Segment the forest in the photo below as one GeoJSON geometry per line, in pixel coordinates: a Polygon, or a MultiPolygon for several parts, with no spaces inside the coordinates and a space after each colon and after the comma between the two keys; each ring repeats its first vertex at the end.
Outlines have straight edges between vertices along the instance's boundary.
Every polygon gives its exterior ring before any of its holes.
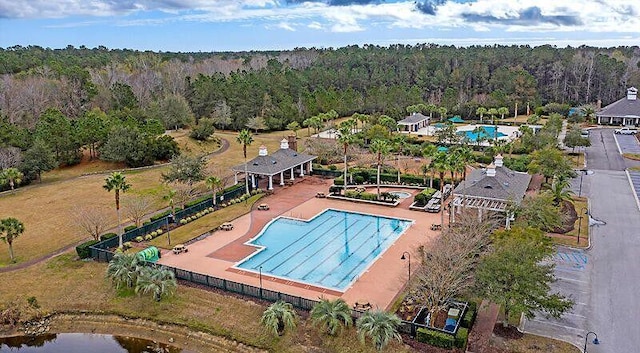
{"type": "Polygon", "coordinates": [[[22,169],[32,178],[56,165],[77,163],[81,148],[88,148],[93,156],[114,161],[123,161],[132,166],[147,165],[158,159],[166,159],[178,152],[175,143],[162,134],[163,130],[189,126],[198,129],[204,139],[215,129],[283,130],[292,122],[308,127],[310,118],[333,110],[341,117],[359,113],[377,116],[385,115],[397,120],[407,115],[407,106],[422,104],[437,115],[474,117],[478,107],[493,108],[508,107],[512,115],[517,105],[519,114],[552,102],[572,106],[607,104],[623,97],[627,87],[640,85],[640,49],[636,47],[597,48],[593,47],[515,46],[481,46],[463,47],[420,44],[381,46],[369,45],[338,48],[298,48],[288,51],[221,53],[161,53],[120,49],[73,47],[52,49],[35,46],[0,48],[0,170],[17,165],[16,154],[24,165],[26,156],[41,159],[22,169]]]}

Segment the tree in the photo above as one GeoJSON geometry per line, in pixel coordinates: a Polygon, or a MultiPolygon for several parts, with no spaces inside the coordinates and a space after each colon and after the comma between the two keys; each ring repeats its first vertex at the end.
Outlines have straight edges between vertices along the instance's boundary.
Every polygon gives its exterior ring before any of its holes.
{"type": "Polygon", "coordinates": [[[357,142],[357,136],[352,133],[355,121],[350,119],[345,121],[340,124],[338,140],[343,146],[344,166],[344,170],[343,177],[344,182],[343,184],[344,192],[346,195],[347,182],[348,162],[348,158],[347,154],[349,146],[357,142]]]}
{"type": "Polygon", "coordinates": [[[159,107],[160,113],[160,118],[164,123],[166,129],[173,128],[176,130],[180,127],[190,124],[194,120],[193,114],[189,105],[185,98],[181,95],[173,94],[174,95],[169,95],[160,101],[159,107]]]}
{"type": "Polygon", "coordinates": [[[17,219],[12,217],[11,217],[0,220],[0,239],[4,242],[8,244],[9,248],[9,253],[11,261],[15,262],[14,254],[13,249],[13,244],[14,240],[24,233],[25,227],[23,223],[17,219]]]}
{"type": "MultiPolygon", "coordinates": [[[[446,171],[448,171],[450,167],[449,165],[449,161],[447,157],[447,153],[442,151],[438,151],[435,155],[431,162],[432,168],[439,173],[439,183],[440,187],[441,195],[444,195],[444,178],[446,171]]],[[[441,225],[444,226],[444,210],[441,210],[441,225]]],[[[443,202],[445,200],[440,200],[443,202]]]]}
{"type": "Polygon", "coordinates": [[[496,303],[501,304],[504,310],[504,318],[503,325],[507,327],[511,312],[522,312],[529,318],[535,317],[536,312],[545,312],[557,318],[573,307],[573,302],[565,297],[557,293],[550,293],[550,283],[555,281],[553,261],[544,261],[552,255],[553,248],[544,233],[540,229],[515,227],[510,230],[501,231],[496,233],[495,251],[482,259],[477,272],[477,286],[479,294],[496,303]]]}
{"type": "Polygon", "coordinates": [[[488,108],[487,115],[488,113],[491,117],[491,124],[494,124],[495,126],[495,118],[499,113],[497,109],[495,108],[490,108],[489,110],[488,108]]]}
{"type": "Polygon", "coordinates": [[[79,228],[90,235],[95,240],[99,240],[101,234],[109,228],[109,219],[103,209],[89,206],[76,206],[72,212],[72,217],[79,228]]]}
{"type": "Polygon", "coordinates": [[[217,103],[212,114],[212,118],[214,121],[217,127],[224,130],[232,123],[231,116],[231,108],[227,104],[225,100],[222,100],[217,103]]]}
{"type": "Polygon", "coordinates": [[[287,129],[292,131],[295,137],[296,136],[297,138],[297,132],[300,128],[300,126],[298,122],[294,121],[290,123],[286,126],[287,129]]]}
{"type": "Polygon", "coordinates": [[[162,177],[165,182],[180,182],[192,185],[205,179],[204,170],[206,162],[203,156],[196,156],[178,155],[171,158],[171,164],[170,168],[167,172],[162,174],[162,177]]]}
{"type": "Polygon", "coordinates": [[[177,282],[174,273],[167,269],[159,267],[142,267],[138,274],[135,287],[135,292],[145,294],[153,294],[155,300],[160,301],[163,297],[171,295],[174,293],[177,287],[177,282]]]}
{"type": "Polygon", "coordinates": [[[442,235],[431,242],[429,252],[420,251],[420,264],[411,283],[411,289],[408,293],[410,298],[417,302],[423,303],[432,315],[447,306],[447,300],[466,292],[473,287],[478,260],[488,251],[489,235],[497,226],[497,220],[490,218],[478,219],[476,212],[462,211],[454,227],[443,229],[442,235]]]}
{"type": "Polygon", "coordinates": [[[562,177],[573,177],[575,174],[571,165],[563,153],[557,149],[549,146],[539,150],[534,151],[531,155],[531,161],[528,167],[530,173],[541,173],[545,178],[546,183],[549,179],[555,176],[562,177]]]}
{"type": "Polygon", "coordinates": [[[534,196],[526,196],[519,206],[515,208],[516,224],[525,227],[535,227],[546,231],[550,231],[563,225],[564,217],[559,207],[554,202],[554,195],[547,191],[534,196]]]}
{"type": "Polygon", "coordinates": [[[11,190],[14,190],[16,185],[19,185],[22,181],[24,176],[22,172],[21,173],[18,169],[13,167],[0,171],[0,185],[4,185],[8,184],[11,190]]]}
{"type": "Polygon", "coordinates": [[[112,281],[116,288],[126,287],[127,288],[132,288],[136,283],[141,264],[140,263],[135,253],[127,253],[117,252],[107,266],[106,276],[112,281]]]}
{"type": "Polygon", "coordinates": [[[73,164],[78,162],[80,158],[79,151],[79,146],[75,132],[68,117],[62,114],[59,110],[53,109],[49,109],[42,114],[38,121],[34,135],[35,137],[46,141],[48,145],[52,147],[57,160],[62,164],[73,164]]]}
{"type": "Polygon", "coordinates": [[[550,190],[553,196],[555,206],[559,206],[561,202],[567,201],[571,200],[571,198],[574,193],[568,188],[570,184],[566,179],[558,178],[555,177],[550,190]]]}
{"type": "Polygon", "coordinates": [[[375,139],[377,140],[373,140],[370,146],[371,151],[376,155],[377,167],[377,199],[380,200],[380,180],[381,168],[385,158],[391,151],[391,146],[387,140],[375,139]]]}
{"type": "Polygon", "coordinates": [[[261,319],[261,323],[267,330],[275,335],[282,335],[286,329],[294,329],[296,325],[296,314],[292,304],[279,300],[268,307],[263,313],[261,319]]]}
{"type": "Polygon", "coordinates": [[[478,107],[476,110],[476,115],[479,115],[480,117],[480,122],[482,125],[483,119],[483,115],[487,113],[487,109],[484,107],[478,107]]]}
{"type": "Polygon", "coordinates": [[[189,136],[194,139],[201,141],[206,141],[210,136],[214,134],[215,128],[213,119],[201,118],[198,122],[198,124],[194,127],[189,136]]]}
{"type": "Polygon", "coordinates": [[[333,300],[323,298],[311,309],[310,316],[314,325],[318,326],[330,335],[335,336],[345,326],[347,327],[351,325],[352,321],[351,316],[351,310],[346,302],[340,298],[333,300]]]}
{"type": "Polygon", "coordinates": [[[217,203],[217,191],[221,189],[223,187],[223,183],[221,179],[219,177],[213,176],[209,176],[209,177],[205,179],[205,183],[208,189],[212,190],[212,202],[214,206],[215,207],[217,203]]]}
{"type": "Polygon", "coordinates": [[[143,196],[136,196],[138,197],[129,198],[123,201],[123,207],[125,215],[133,222],[136,227],[140,227],[145,216],[154,210],[154,204],[153,200],[149,197],[143,196]]]}
{"type": "Polygon", "coordinates": [[[101,148],[101,159],[108,161],[119,162],[123,162],[132,167],[139,167],[153,164],[154,158],[152,141],[148,136],[135,127],[118,126],[113,128],[109,134],[105,143],[101,148]]]}
{"type": "Polygon", "coordinates": [[[430,160],[428,164],[425,164],[425,171],[427,168],[430,172],[430,176],[429,187],[433,189],[433,165],[431,162],[438,152],[437,146],[436,146],[432,144],[428,144],[424,148],[423,147],[422,154],[424,158],[429,158],[430,160]]]}
{"type": "Polygon", "coordinates": [[[504,120],[506,114],[509,114],[509,108],[505,107],[500,107],[498,108],[497,109],[497,113],[500,114],[501,118],[501,120],[504,120]]]}
{"type": "Polygon", "coordinates": [[[127,183],[126,178],[121,172],[114,172],[105,179],[105,183],[102,187],[109,192],[114,191],[115,197],[115,203],[117,214],[119,233],[119,247],[122,248],[123,244],[122,236],[123,232],[122,227],[120,213],[120,192],[124,193],[130,189],[131,185],[127,183]]]}
{"type": "Polygon", "coordinates": [[[57,167],[57,163],[53,152],[49,146],[42,139],[38,138],[34,140],[33,145],[24,153],[22,162],[20,167],[27,176],[34,177],[41,182],[41,176],[43,172],[50,171],[57,167]]]}
{"type": "Polygon", "coordinates": [[[266,130],[267,126],[264,118],[260,116],[256,116],[248,119],[245,125],[246,127],[250,129],[255,130],[256,135],[257,134],[259,130],[266,130]]]}
{"type": "Polygon", "coordinates": [[[378,124],[382,125],[388,129],[390,133],[396,132],[398,129],[398,125],[396,120],[386,115],[381,115],[378,120],[378,124]]]}
{"type": "Polygon", "coordinates": [[[249,194],[248,178],[247,167],[247,146],[251,145],[253,141],[253,137],[250,131],[245,129],[240,131],[237,137],[236,141],[242,145],[243,151],[244,160],[245,174],[245,190],[246,194],[249,194]]]}
{"type": "Polygon", "coordinates": [[[574,153],[576,147],[587,147],[592,145],[588,137],[583,137],[581,131],[578,126],[573,125],[569,130],[565,136],[563,143],[568,147],[572,148],[574,153]]]}
{"type": "Polygon", "coordinates": [[[364,344],[366,337],[370,338],[376,349],[381,350],[393,339],[395,339],[399,342],[403,341],[396,328],[401,324],[401,319],[394,314],[379,310],[371,310],[364,313],[361,317],[357,319],[356,324],[359,339],[364,344]]]}

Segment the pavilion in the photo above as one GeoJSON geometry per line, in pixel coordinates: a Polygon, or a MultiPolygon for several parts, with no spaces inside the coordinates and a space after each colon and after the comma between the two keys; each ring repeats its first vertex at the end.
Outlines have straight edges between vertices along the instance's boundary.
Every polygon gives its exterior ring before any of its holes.
{"type": "Polygon", "coordinates": [[[266,146],[262,145],[259,149],[259,155],[246,163],[232,167],[235,184],[238,184],[238,174],[243,173],[246,177],[250,178],[250,184],[252,188],[259,188],[259,178],[264,177],[268,178],[267,190],[273,190],[274,176],[278,178],[279,185],[284,186],[286,177],[291,181],[295,180],[296,173],[300,177],[304,177],[305,173],[311,174],[312,168],[312,161],[318,157],[298,152],[289,146],[289,142],[286,138],[281,141],[280,149],[269,155],[266,146]]]}
{"type": "Polygon", "coordinates": [[[506,226],[508,229],[512,216],[510,209],[512,205],[519,205],[524,198],[527,189],[531,180],[531,175],[525,173],[513,171],[503,165],[503,158],[499,153],[495,158],[494,162],[485,168],[473,170],[454,190],[454,198],[451,204],[452,223],[455,221],[455,213],[460,212],[462,208],[472,208],[478,210],[478,217],[482,219],[484,212],[493,212],[504,213],[506,216],[506,226]]]}
{"type": "Polygon", "coordinates": [[[421,128],[428,126],[430,118],[420,113],[414,113],[408,116],[401,120],[397,122],[398,128],[399,126],[399,131],[404,132],[417,132],[421,128]]]}
{"type": "Polygon", "coordinates": [[[627,96],[617,101],[606,106],[596,113],[597,122],[598,124],[621,125],[640,125],[640,100],[637,99],[638,90],[634,87],[627,88],[627,96]]]}

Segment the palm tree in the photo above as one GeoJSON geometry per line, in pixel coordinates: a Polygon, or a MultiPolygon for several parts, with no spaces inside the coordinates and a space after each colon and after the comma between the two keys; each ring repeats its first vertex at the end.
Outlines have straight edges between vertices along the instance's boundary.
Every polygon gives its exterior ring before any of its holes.
{"type": "Polygon", "coordinates": [[[389,154],[391,150],[391,146],[387,140],[375,139],[377,140],[373,140],[370,146],[371,151],[377,155],[377,199],[380,200],[380,181],[381,167],[385,156],[389,154]]]}
{"type": "Polygon", "coordinates": [[[438,108],[438,112],[440,115],[440,120],[443,121],[445,120],[448,109],[445,107],[440,107],[438,108]]]}
{"type": "Polygon", "coordinates": [[[297,138],[297,132],[300,128],[300,126],[298,122],[294,121],[290,123],[285,127],[288,129],[292,131],[297,138]]]}
{"type": "Polygon", "coordinates": [[[13,249],[12,245],[14,240],[24,233],[25,229],[24,224],[16,218],[9,217],[4,219],[0,220],[0,239],[8,244],[9,248],[9,253],[11,261],[15,262],[13,249]]]}
{"type": "Polygon", "coordinates": [[[392,136],[392,148],[396,153],[397,182],[399,185],[401,182],[401,174],[400,161],[400,157],[404,155],[404,151],[408,144],[405,135],[399,135],[392,136]]]}
{"type": "Polygon", "coordinates": [[[205,183],[208,189],[212,190],[212,201],[214,208],[217,204],[217,191],[222,185],[222,180],[219,178],[215,176],[211,176],[205,179],[205,183]]]}
{"type": "Polygon", "coordinates": [[[390,133],[396,132],[398,128],[397,121],[389,116],[385,115],[381,115],[379,118],[378,123],[379,124],[385,127],[389,130],[390,133]]]}
{"type": "Polygon", "coordinates": [[[478,107],[476,110],[476,115],[479,115],[480,117],[480,124],[482,124],[483,120],[483,115],[487,113],[487,109],[484,107],[478,107]]]}
{"type": "Polygon", "coordinates": [[[302,123],[304,127],[307,127],[307,135],[310,136],[311,136],[310,132],[311,124],[311,118],[304,119],[302,123]]]}
{"type": "Polygon", "coordinates": [[[401,319],[394,314],[379,310],[374,310],[365,312],[356,322],[359,340],[364,343],[367,336],[371,339],[376,349],[381,350],[393,339],[397,339],[400,343],[402,339],[396,328],[401,324],[401,319]]]}
{"type": "Polygon", "coordinates": [[[554,180],[551,186],[551,192],[553,195],[554,203],[557,207],[561,202],[571,200],[571,198],[574,193],[569,188],[569,183],[566,179],[555,177],[554,176],[554,180]]]}
{"type": "Polygon", "coordinates": [[[165,268],[147,267],[142,267],[138,274],[135,287],[135,292],[145,294],[149,293],[153,294],[156,301],[160,301],[163,296],[172,295],[177,287],[177,283],[173,272],[165,268]]]}
{"type": "Polygon", "coordinates": [[[244,130],[240,131],[237,137],[237,142],[242,145],[243,149],[244,162],[245,176],[245,190],[246,194],[249,194],[248,176],[247,169],[247,147],[253,143],[253,137],[250,131],[246,129],[242,129],[244,130]]]}
{"type": "MultiPolygon", "coordinates": [[[[434,157],[431,163],[433,168],[439,173],[441,197],[444,197],[444,177],[446,172],[450,168],[449,164],[449,160],[447,157],[447,153],[440,151],[434,157]]],[[[441,225],[444,225],[444,198],[441,198],[441,225]]],[[[444,229],[444,227],[441,228],[444,229]]]]}
{"type": "Polygon", "coordinates": [[[264,312],[261,318],[261,324],[265,326],[267,330],[271,332],[275,335],[282,335],[286,328],[293,329],[296,327],[296,313],[293,308],[292,304],[279,300],[268,307],[264,312]]]}
{"type": "Polygon", "coordinates": [[[480,147],[481,142],[484,140],[484,134],[485,130],[483,126],[476,126],[472,131],[472,133],[476,135],[476,139],[475,141],[478,147],[480,147]]]}
{"type": "Polygon", "coordinates": [[[113,190],[115,194],[115,202],[117,214],[119,231],[119,247],[122,248],[123,244],[122,237],[123,233],[120,214],[120,192],[125,192],[130,189],[131,185],[127,183],[126,178],[121,172],[114,172],[105,179],[105,183],[102,187],[109,192],[113,190]]]}
{"type": "Polygon", "coordinates": [[[24,176],[20,171],[16,168],[11,167],[6,169],[0,173],[0,185],[9,184],[11,190],[14,190],[16,184],[20,184],[24,176]]]}
{"type": "Polygon", "coordinates": [[[433,104],[427,104],[426,106],[426,110],[429,114],[429,120],[430,122],[433,116],[433,112],[437,111],[437,106],[433,104]]]}
{"type": "Polygon", "coordinates": [[[496,125],[495,124],[495,116],[499,114],[497,109],[495,108],[490,108],[489,110],[488,108],[487,114],[489,114],[490,115],[492,120],[492,124],[496,125]]]}
{"type": "Polygon", "coordinates": [[[352,323],[351,310],[348,305],[343,299],[339,298],[332,301],[324,298],[313,307],[310,313],[311,319],[316,326],[319,326],[330,335],[334,336],[341,330],[343,326],[349,327],[352,323]]]}
{"type": "Polygon", "coordinates": [[[341,123],[339,131],[338,141],[343,144],[344,167],[343,180],[343,186],[344,192],[346,195],[347,183],[348,161],[347,155],[348,147],[357,141],[356,135],[352,134],[354,124],[357,124],[356,120],[349,119],[341,123]]]}
{"type": "Polygon", "coordinates": [[[107,278],[111,279],[117,288],[124,287],[132,288],[136,283],[140,267],[140,263],[136,254],[130,253],[125,253],[117,252],[108,265],[106,274],[107,278]]]}
{"type": "Polygon", "coordinates": [[[430,174],[430,178],[429,187],[433,189],[433,165],[431,162],[436,154],[438,153],[437,147],[433,144],[429,144],[423,149],[422,154],[424,158],[429,158],[430,160],[428,167],[431,172],[430,174]]]}
{"type": "Polygon", "coordinates": [[[509,108],[505,107],[500,107],[497,109],[497,113],[501,115],[501,120],[504,120],[506,114],[509,114],[509,108]]]}

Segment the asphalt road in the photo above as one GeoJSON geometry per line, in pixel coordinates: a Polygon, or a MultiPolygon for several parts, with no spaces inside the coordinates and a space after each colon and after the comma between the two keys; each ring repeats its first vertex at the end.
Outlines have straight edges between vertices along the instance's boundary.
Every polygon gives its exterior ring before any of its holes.
{"type": "MultiPolygon", "coordinates": [[[[620,156],[612,130],[598,129],[590,131],[592,146],[587,149],[587,169],[592,170],[592,174],[583,176],[582,194],[590,197],[591,218],[604,222],[604,224],[590,227],[592,247],[584,252],[560,247],[555,257],[557,282],[553,284],[552,289],[565,294],[571,294],[577,306],[567,315],[559,320],[547,319],[542,316],[523,324],[526,331],[560,339],[573,343],[582,349],[587,331],[595,331],[600,341],[599,345],[592,345],[593,335],[589,337],[588,353],[625,353],[640,352],[640,300],[636,299],[640,291],[640,249],[640,213],[624,168],[638,164],[620,156]]],[[[579,183],[579,176],[573,183],[575,189],[579,183]]]]}

